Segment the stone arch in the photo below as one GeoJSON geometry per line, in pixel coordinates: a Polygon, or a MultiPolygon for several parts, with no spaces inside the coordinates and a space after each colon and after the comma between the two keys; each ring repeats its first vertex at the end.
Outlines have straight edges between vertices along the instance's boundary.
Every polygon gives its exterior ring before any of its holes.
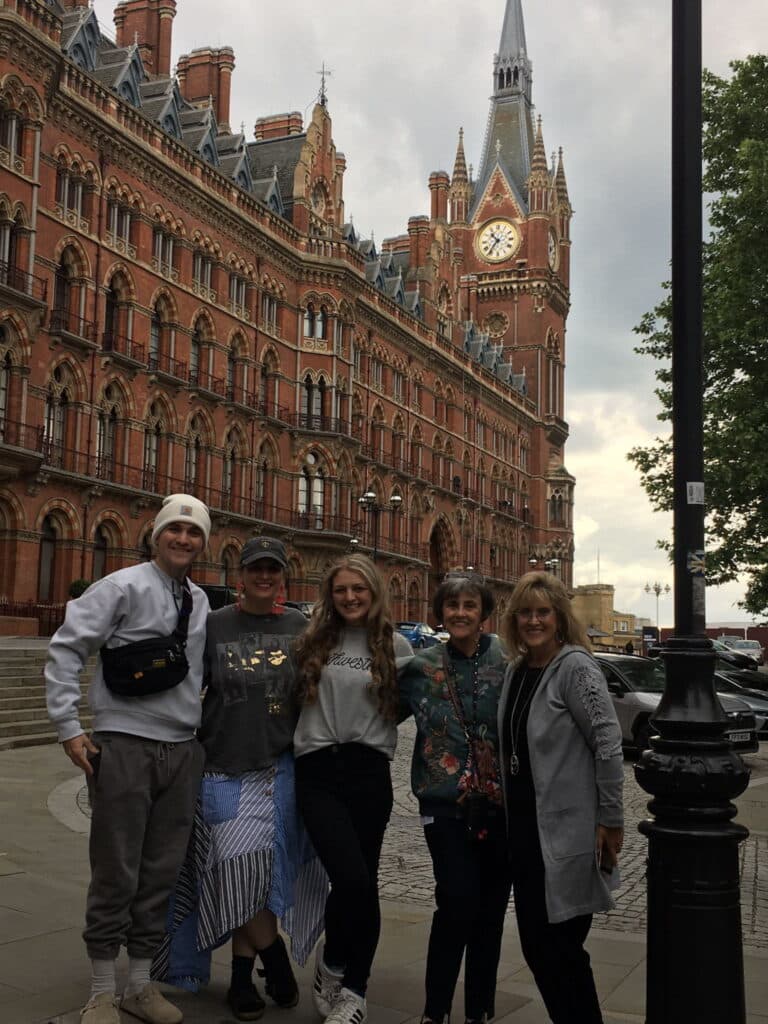
{"type": "Polygon", "coordinates": [[[68,265],[72,268],[74,277],[91,279],[92,275],[90,259],[83,245],[76,236],[64,235],[56,244],[53,255],[54,262],[58,265],[62,264],[62,259],[67,256],[69,260],[68,265]]]}
{"type": "Polygon", "coordinates": [[[109,267],[103,277],[103,287],[106,289],[117,286],[120,289],[120,296],[123,301],[128,301],[135,304],[137,298],[136,287],[131,269],[124,262],[116,262],[109,267]],[[117,285],[115,283],[117,278],[117,285]]]}

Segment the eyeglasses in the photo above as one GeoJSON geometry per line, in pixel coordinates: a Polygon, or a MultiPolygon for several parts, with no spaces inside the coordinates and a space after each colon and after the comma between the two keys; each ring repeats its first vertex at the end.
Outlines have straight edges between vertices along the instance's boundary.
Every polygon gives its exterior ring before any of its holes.
{"type": "Polygon", "coordinates": [[[535,618],[541,621],[548,619],[554,612],[553,607],[544,607],[536,609],[525,608],[515,611],[516,618],[526,621],[530,621],[535,618]]]}

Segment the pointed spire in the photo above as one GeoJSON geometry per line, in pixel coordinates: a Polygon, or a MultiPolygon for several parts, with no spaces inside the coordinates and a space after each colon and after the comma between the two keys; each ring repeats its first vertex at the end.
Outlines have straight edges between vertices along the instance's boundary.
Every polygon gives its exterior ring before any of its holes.
{"type": "Polygon", "coordinates": [[[537,120],[536,132],[533,152],[531,164],[531,178],[534,174],[548,176],[548,169],[546,152],[543,139],[542,126],[542,119],[540,115],[537,120]]]}
{"type": "Polygon", "coordinates": [[[472,190],[468,173],[463,143],[464,131],[460,128],[454,169],[449,194],[451,222],[465,223],[468,215],[472,190]]]}
{"type": "Polygon", "coordinates": [[[559,156],[555,181],[558,198],[561,202],[566,204],[570,207],[569,197],[563,160],[563,151],[561,146],[559,152],[559,156]]]}
{"type": "Polygon", "coordinates": [[[467,166],[463,143],[464,133],[463,127],[459,129],[459,137],[452,179],[452,185],[464,184],[468,183],[469,179],[467,171],[467,166]]]}
{"type": "Polygon", "coordinates": [[[532,66],[527,54],[522,5],[522,0],[507,0],[503,22],[499,52],[494,55],[491,106],[475,194],[476,198],[481,195],[496,165],[500,164],[509,182],[521,203],[525,203],[525,186],[530,170],[530,164],[534,141],[532,109],[532,66]]]}
{"type": "Polygon", "coordinates": [[[524,20],[521,0],[508,0],[503,23],[499,52],[500,57],[512,57],[520,55],[527,55],[524,20]]]}

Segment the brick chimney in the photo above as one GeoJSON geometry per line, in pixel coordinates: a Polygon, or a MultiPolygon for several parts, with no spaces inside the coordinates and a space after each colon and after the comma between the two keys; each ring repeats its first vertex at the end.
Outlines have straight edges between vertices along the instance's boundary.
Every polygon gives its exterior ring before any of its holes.
{"type": "MultiPolygon", "coordinates": [[[[152,76],[165,77],[170,76],[171,60],[172,23],[176,13],[176,0],[122,0],[114,10],[114,19],[116,34],[116,42],[119,47],[127,47],[137,41],[142,59],[147,72],[152,76]]],[[[86,5],[76,0],[78,6],[86,5]]]]}
{"type": "Polygon", "coordinates": [[[60,0],[61,3],[65,10],[71,10],[79,8],[86,8],[90,6],[90,0],[60,0]]]}
{"type": "Polygon", "coordinates": [[[437,220],[446,221],[448,214],[448,200],[450,185],[450,178],[446,171],[435,171],[430,175],[429,182],[429,187],[431,194],[431,218],[433,221],[437,220]]]}
{"type": "Polygon", "coordinates": [[[189,102],[196,106],[205,106],[211,100],[219,128],[223,130],[230,130],[231,77],[235,66],[234,51],[229,47],[215,48],[207,47],[193,50],[190,54],[181,55],[177,63],[176,71],[182,96],[189,102]]]}
{"type": "Polygon", "coordinates": [[[256,140],[261,141],[274,138],[299,135],[303,130],[303,118],[300,112],[294,111],[260,118],[256,121],[254,132],[256,140]]]}

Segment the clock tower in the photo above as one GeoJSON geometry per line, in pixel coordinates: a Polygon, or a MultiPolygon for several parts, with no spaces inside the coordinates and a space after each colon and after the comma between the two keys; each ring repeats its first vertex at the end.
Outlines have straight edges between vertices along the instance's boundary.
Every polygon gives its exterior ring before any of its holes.
{"type": "Polygon", "coordinates": [[[570,569],[573,548],[572,515],[574,480],[564,466],[564,447],[569,433],[564,414],[564,378],[566,351],[566,322],[570,301],[570,225],[572,213],[561,150],[548,161],[541,118],[534,122],[532,101],[533,67],[527,51],[522,0],[507,0],[499,47],[492,65],[492,92],[482,155],[475,181],[467,173],[461,132],[449,197],[453,234],[463,236],[464,267],[460,282],[460,314],[500,348],[500,358],[516,381],[523,379],[530,414],[520,428],[519,445],[527,449],[527,463],[520,468],[546,486],[529,486],[530,556],[540,563],[554,560],[570,569]]]}

